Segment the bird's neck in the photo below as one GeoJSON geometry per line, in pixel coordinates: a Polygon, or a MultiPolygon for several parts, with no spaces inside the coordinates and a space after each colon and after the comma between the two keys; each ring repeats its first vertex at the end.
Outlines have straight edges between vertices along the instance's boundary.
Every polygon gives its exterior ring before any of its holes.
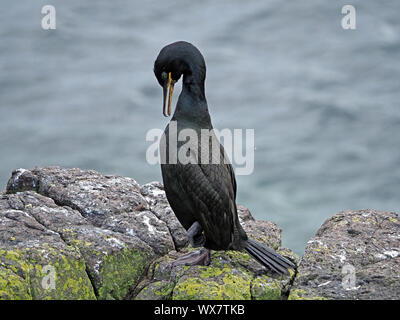
{"type": "Polygon", "coordinates": [[[208,111],[208,107],[205,95],[204,81],[196,81],[196,79],[190,76],[184,76],[183,80],[182,91],[179,97],[173,119],[178,120],[184,120],[188,121],[205,128],[211,127],[211,121],[210,116],[208,111]]]}
{"type": "Polygon", "coordinates": [[[183,77],[183,90],[187,90],[192,95],[197,97],[201,100],[202,100],[206,101],[205,94],[205,74],[201,71],[195,69],[191,74],[185,74],[183,77]]]}

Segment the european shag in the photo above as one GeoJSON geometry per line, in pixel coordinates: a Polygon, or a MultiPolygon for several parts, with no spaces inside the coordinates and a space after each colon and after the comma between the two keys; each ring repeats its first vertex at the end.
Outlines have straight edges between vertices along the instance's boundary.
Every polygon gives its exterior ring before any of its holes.
{"type": "Polygon", "coordinates": [[[203,247],[198,251],[184,256],[173,262],[176,264],[193,265],[197,264],[208,265],[210,261],[210,250],[244,250],[268,268],[280,274],[288,273],[288,268],[294,268],[293,263],[276,252],[260,243],[248,238],[238,219],[236,203],[236,183],[234,171],[226,156],[223,147],[214,134],[205,95],[205,87],[206,67],[204,58],[198,49],[188,42],[180,41],[165,46],[160,52],[154,64],[154,73],[163,90],[163,113],[167,118],[171,113],[171,104],[174,85],[183,75],[182,91],[177,102],[175,111],[171,121],[166,128],[161,143],[161,167],[164,186],[168,201],[176,216],[182,225],[187,230],[189,241],[193,247],[203,247]],[[199,139],[190,139],[190,134],[196,134],[199,139]],[[206,132],[210,133],[206,139],[200,138],[206,132]],[[187,135],[189,139],[181,139],[187,135]],[[176,132],[172,133],[173,126],[176,132]]]}

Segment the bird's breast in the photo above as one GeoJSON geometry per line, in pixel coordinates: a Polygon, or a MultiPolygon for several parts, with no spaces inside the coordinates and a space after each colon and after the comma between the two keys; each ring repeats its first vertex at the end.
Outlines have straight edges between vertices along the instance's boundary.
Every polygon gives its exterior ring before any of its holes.
{"type": "Polygon", "coordinates": [[[165,130],[160,141],[160,156],[163,164],[220,164],[229,163],[229,159],[227,159],[224,150],[215,134],[213,129],[205,128],[200,128],[177,123],[171,121],[165,130]]]}

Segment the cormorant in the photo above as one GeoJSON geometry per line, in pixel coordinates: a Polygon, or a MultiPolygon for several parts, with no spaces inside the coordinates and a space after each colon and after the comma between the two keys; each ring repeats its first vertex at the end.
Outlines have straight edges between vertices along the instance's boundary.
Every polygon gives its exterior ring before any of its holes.
{"type": "Polygon", "coordinates": [[[214,134],[206,100],[204,84],[206,75],[206,66],[203,56],[197,48],[188,42],[180,41],[165,46],[160,52],[154,64],[154,73],[159,83],[163,88],[163,113],[167,118],[171,113],[171,103],[174,85],[183,75],[182,91],[180,95],[171,121],[166,128],[161,143],[161,167],[164,186],[168,201],[176,216],[182,225],[187,231],[189,240],[192,246],[203,248],[198,251],[184,256],[175,261],[175,264],[193,265],[198,264],[208,265],[210,261],[209,249],[218,250],[245,250],[252,256],[268,268],[280,274],[288,273],[288,268],[294,268],[293,263],[271,249],[262,244],[248,238],[239,221],[236,204],[236,183],[234,171],[225,154],[223,147],[214,134]],[[200,138],[204,129],[212,134],[204,140],[200,138]],[[191,133],[197,135],[198,139],[189,139],[191,133]],[[185,140],[177,138],[183,135],[189,138],[185,140]]]}

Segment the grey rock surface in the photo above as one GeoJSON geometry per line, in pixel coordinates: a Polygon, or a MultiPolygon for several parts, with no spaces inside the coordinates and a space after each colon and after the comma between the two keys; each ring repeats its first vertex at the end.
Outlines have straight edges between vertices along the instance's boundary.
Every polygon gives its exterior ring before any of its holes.
{"type": "MultiPolygon", "coordinates": [[[[294,271],[284,276],[279,276],[268,270],[245,252],[231,251],[211,251],[211,262],[209,266],[172,266],[171,262],[183,255],[197,250],[193,248],[187,247],[178,252],[173,250],[167,255],[153,262],[142,281],[131,294],[131,298],[141,300],[148,299],[159,300],[171,299],[176,300],[199,299],[204,300],[222,299],[226,300],[267,299],[275,300],[286,299],[290,285],[294,278],[294,271]]],[[[239,218],[249,237],[257,240],[277,249],[282,254],[297,263],[299,259],[290,249],[280,248],[281,242],[281,231],[273,222],[255,221],[250,212],[242,206],[238,208],[239,218]]]]}
{"type": "MultiPolygon", "coordinates": [[[[16,244],[25,249],[32,240],[40,247],[44,245],[56,250],[62,247],[73,248],[79,253],[79,259],[84,265],[84,275],[91,285],[92,298],[107,299],[122,299],[139,282],[143,273],[153,259],[175,249],[174,239],[169,230],[167,223],[157,217],[141,192],[140,187],[133,179],[116,176],[103,176],[95,171],[54,167],[29,169],[18,169],[14,171],[8,183],[6,192],[0,200],[1,214],[7,218],[8,225],[12,222],[12,229],[8,226],[2,235],[6,240],[9,236],[16,240],[11,243],[1,242],[0,247],[5,249],[4,256],[16,248],[16,244]],[[14,220],[9,222],[11,215],[14,220]],[[31,234],[34,229],[36,234],[31,234]]],[[[169,216],[169,224],[175,225],[174,234],[180,235],[177,241],[183,247],[187,241],[183,228],[179,231],[177,219],[173,224],[174,216],[169,216]]],[[[160,207],[157,213],[161,217],[168,208],[160,207]]],[[[41,297],[35,294],[29,296],[35,299],[41,297]]],[[[35,264],[28,259],[24,262],[35,264]]],[[[66,273],[60,269],[58,273],[66,273]]]]}
{"type": "Polygon", "coordinates": [[[289,299],[400,299],[400,219],[396,213],[370,210],[351,211],[347,210],[337,214],[327,220],[321,227],[313,238],[309,240],[301,262],[298,269],[298,274],[291,289],[289,299]]]}
{"type": "MultiPolygon", "coordinates": [[[[209,267],[172,268],[170,261],[189,251],[186,232],[176,218],[167,201],[162,184],[154,182],[139,186],[134,179],[116,176],[104,176],[92,170],[70,169],[48,167],[29,170],[19,169],[14,171],[8,183],[6,193],[0,198],[0,213],[3,218],[1,248],[2,265],[5,269],[3,284],[10,272],[21,277],[18,290],[8,291],[3,298],[20,297],[19,291],[28,292],[24,298],[38,299],[62,297],[66,298],[131,299],[161,298],[178,299],[199,297],[206,298],[247,299],[265,296],[265,292],[253,288],[253,280],[264,277],[262,286],[269,282],[273,283],[273,293],[270,298],[279,299],[287,293],[287,285],[294,274],[284,278],[275,278],[261,265],[245,253],[231,252],[213,252],[213,265],[209,267]],[[4,257],[12,255],[13,251],[18,252],[15,264],[30,265],[32,270],[38,265],[57,265],[56,273],[64,276],[57,278],[57,289],[49,292],[40,287],[45,273],[33,273],[29,270],[24,273],[10,266],[10,260],[4,257]],[[66,270],[57,262],[61,260],[81,264],[78,278],[86,283],[84,296],[80,290],[69,288],[66,293],[57,293],[61,287],[67,288],[75,272],[68,266],[66,270]],[[210,287],[201,294],[186,291],[187,284],[200,276],[205,287],[210,287]],[[22,253],[28,247],[43,255],[36,260],[22,253]],[[34,291],[31,287],[31,283],[37,283],[34,291]],[[182,271],[181,280],[175,277],[182,271]],[[219,285],[226,289],[217,291],[219,285]]],[[[247,209],[239,205],[239,216],[245,229],[250,236],[274,248],[280,247],[280,229],[271,222],[255,221],[247,209]]],[[[284,254],[296,260],[296,256],[287,249],[284,254]]]]}
{"type": "MultiPolygon", "coordinates": [[[[368,210],[341,212],[328,219],[309,242],[297,271],[282,277],[273,274],[243,251],[211,251],[211,266],[188,266],[172,267],[171,262],[182,255],[195,249],[189,247],[186,232],[182,227],[168,204],[162,184],[153,182],[140,186],[134,179],[110,175],[105,176],[91,170],[71,169],[48,167],[29,170],[19,168],[13,172],[5,192],[0,195],[0,299],[257,299],[400,299],[400,223],[397,213],[368,210]]],[[[266,221],[256,221],[245,207],[238,205],[239,219],[249,236],[275,249],[296,263],[300,260],[291,250],[281,247],[281,230],[276,224],[266,221]]]]}

